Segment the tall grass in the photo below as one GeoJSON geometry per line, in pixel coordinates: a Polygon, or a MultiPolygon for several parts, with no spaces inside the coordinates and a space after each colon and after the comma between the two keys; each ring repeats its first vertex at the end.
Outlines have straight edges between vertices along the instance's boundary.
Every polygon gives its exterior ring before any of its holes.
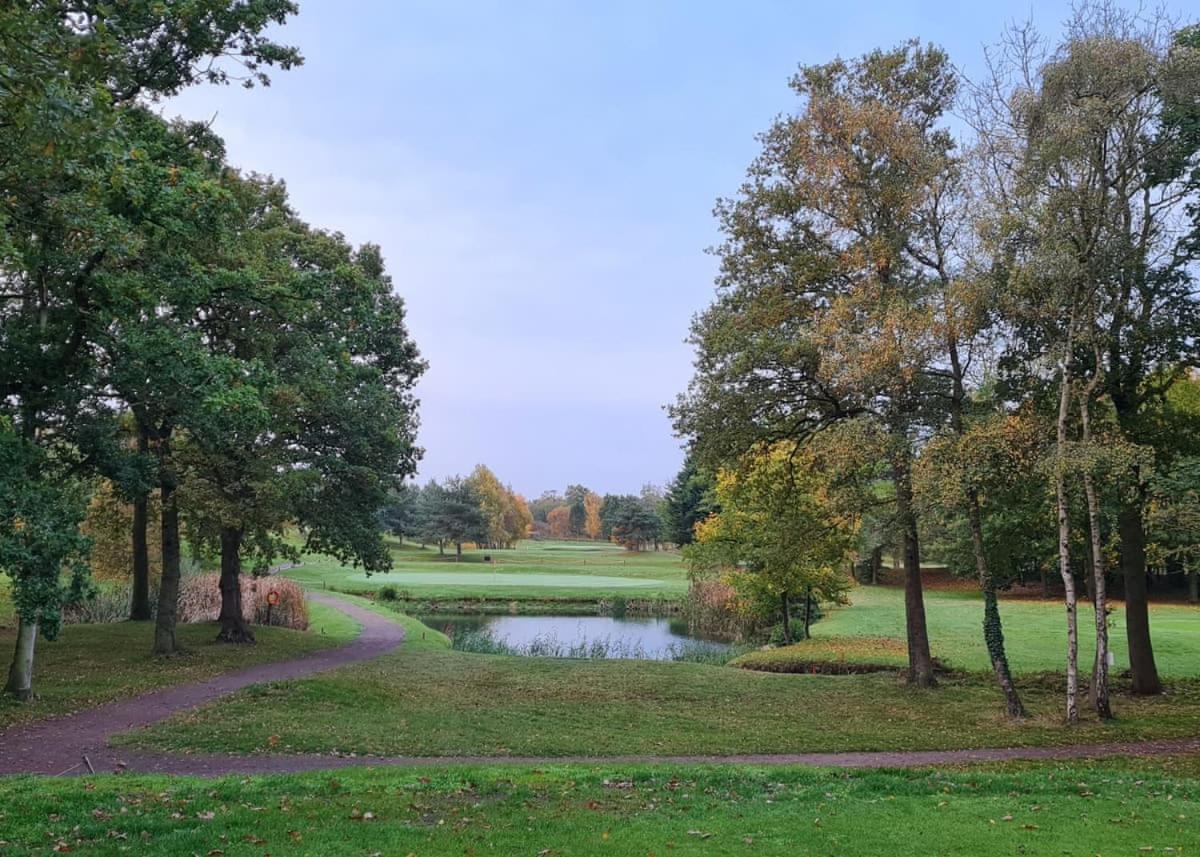
{"type": "MultiPolygon", "coordinates": [[[[310,621],[303,587],[294,581],[278,577],[258,578],[243,575],[241,582],[244,618],[251,624],[280,626],[301,630],[306,630],[310,621]],[[272,590],[279,594],[279,602],[268,611],[267,597],[272,590]]],[[[73,624],[121,622],[129,618],[131,598],[131,583],[108,583],[98,587],[93,596],[63,608],[64,623],[73,624]]],[[[220,612],[219,574],[214,573],[184,574],[181,580],[179,604],[179,621],[186,623],[215,622],[220,612]]],[[[157,612],[157,588],[151,592],[151,610],[157,612]]]]}
{"type": "MultiPolygon", "coordinates": [[[[294,581],[274,576],[261,578],[242,576],[240,580],[244,619],[253,624],[287,627],[299,630],[307,629],[309,621],[307,606],[303,587],[294,581]],[[279,602],[268,610],[268,594],[273,591],[279,595],[279,602]]],[[[221,602],[218,573],[187,575],[181,581],[179,609],[182,622],[201,622],[214,621],[218,618],[221,602]]]]}
{"type": "MultiPolygon", "coordinates": [[[[108,582],[100,584],[89,598],[63,606],[63,620],[65,624],[96,624],[122,622],[129,618],[132,595],[132,585],[108,582]]],[[[151,589],[150,601],[152,614],[156,612],[157,604],[157,586],[151,589]]]]}

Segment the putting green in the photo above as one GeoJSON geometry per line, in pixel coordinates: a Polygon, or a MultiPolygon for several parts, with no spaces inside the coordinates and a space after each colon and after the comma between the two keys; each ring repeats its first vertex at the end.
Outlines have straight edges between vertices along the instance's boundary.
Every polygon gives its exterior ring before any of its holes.
{"type": "Polygon", "coordinates": [[[394,572],[368,575],[362,573],[347,575],[343,581],[366,584],[375,587],[386,585],[403,586],[465,586],[481,588],[502,588],[525,587],[595,589],[614,589],[621,588],[638,589],[662,587],[668,585],[663,580],[591,575],[555,574],[498,573],[489,571],[471,572],[394,572]]]}

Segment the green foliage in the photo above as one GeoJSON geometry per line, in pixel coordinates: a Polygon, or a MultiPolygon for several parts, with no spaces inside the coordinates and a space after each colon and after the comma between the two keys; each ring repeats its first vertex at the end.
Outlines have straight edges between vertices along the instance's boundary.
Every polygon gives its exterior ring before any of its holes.
{"type": "Polygon", "coordinates": [[[786,629],[792,599],[841,600],[849,582],[844,571],[857,534],[853,519],[841,515],[828,496],[826,482],[812,469],[813,459],[792,445],[781,444],[747,453],[737,470],[727,469],[718,474],[715,495],[721,510],[696,527],[696,541],[684,551],[695,576],[718,574],[736,590],[741,610],[764,620],[783,610],[786,629]]]}
{"type": "Polygon", "coordinates": [[[693,457],[689,455],[680,471],[668,487],[664,505],[663,535],[666,540],[680,546],[690,544],[694,538],[694,531],[697,524],[719,509],[713,497],[714,481],[710,475],[698,467],[693,457]]]}
{"type": "Polygon", "coordinates": [[[44,636],[53,640],[61,625],[63,604],[83,597],[89,585],[86,562],[88,541],[78,530],[85,513],[86,495],[81,485],[62,470],[44,450],[13,432],[9,421],[0,417],[0,541],[0,571],[8,576],[11,586],[11,601],[16,615],[24,623],[38,626],[44,636]]]}

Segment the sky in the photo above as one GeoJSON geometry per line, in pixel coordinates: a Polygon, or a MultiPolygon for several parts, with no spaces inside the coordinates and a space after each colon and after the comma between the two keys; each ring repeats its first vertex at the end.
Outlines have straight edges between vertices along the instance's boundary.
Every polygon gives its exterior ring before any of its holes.
{"type": "Polygon", "coordinates": [[[579,482],[601,493],[634,493],[646,482],[667,483],[684,457],[664,407],[685,389],[691,374],[690,319],[713,299],[715,260],[705,251],[720,239],[711,211],[717,198],[734,194],[758,148],[754,136],[796,103],[786,83],[799,66],[859,54],[915,37],[942,45],[968,76],[981,72],[983,52],[1010,22],[1029,20],[1054,35],[1069,11],[1067,3],[855,2],[656,0],[553,2],[472,0],[302,0],[300,14],[276,34],[306,56],[302,68],[274,73],[270,88],[195,87],[161,106],[165,114],[212,120],[234,166],[286,179],[294,206],[313,225],[343,232],[352,242],[380,244],[396,289],[407,302],[409,327],[430,367],[419,384],[421,479],[467,473],[480,461],[529,498],[579,482]]]}

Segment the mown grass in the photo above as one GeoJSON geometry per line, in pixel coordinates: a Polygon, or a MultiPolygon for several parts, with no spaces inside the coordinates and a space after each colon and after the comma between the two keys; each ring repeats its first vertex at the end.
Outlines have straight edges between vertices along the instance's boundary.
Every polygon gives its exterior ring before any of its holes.
{"type": "Polygon", "coordinates": [[[22,852],[248,855],[334,854],[359,855],[525,854],[546,857],[601,854],[657,855],[800,854],[1085,854],[1190,853],[1197,841],[1200,783],[1195,777],[1139,776],[1103,765],[1044,765],[1024,771],[842,772],[785,768],[634,766],[465,767],[351,771],[210,781],[131,776],[48,781],[23,778],[0,782],[0,847],[22,852]]]}
{"type": "MultiPolygon", "coordinates": [[[[903,590],[895,587],[861,586],[849,591],[850,605],[830,609],[827,616],[813,626],[813,638],[789,647],[751,655],[738,663],[751,667],[757,660],[768,668],[785,669],[789,659],[802,666],[813,661],[895,664],[906,664],[903,590]]],[[[1065,662],[1065,610],[1060,602],[1007,598],[1000,603],[1009,659],[1015,672],[1063,671],[1065,662]]],[[[976,593],[958,591],[926,590],[925,605],[933,654],[950,668],[985,672],[991,667],[982,637],[982,601],[976,593]]],[[[1161,674],[1170,677],[1200,677],[1200,606],[1154,604],[1151,608],[1151,624],[1156,658],[1161,674]]],[[[1094,613],[1086,604],[1079,605],[1080,664],[1088,670],[1094,655],[1094,613]]],[[[1115,602],[1110,617],[1110,641],[1119,671],[1128,667],[1122,604],[1115,602]]]]}
{"type": "MultiPolygon", "coordinates": [[[[153,658],[150,653],[153,631],[153,623],[141,622],[65,626],[56,641],[39,640],[34,675],[35,700],[26,704],[16,703],[7,698],[0,699],[0,729],[29,720],[76,711],[170,685],[205,679],[228,671],[260,663],[286,659],[339,644],[359,634],[359,624],[340,611],[310,603],[310,631],[302,632],[274,627],[256,627],[257,646],[237,646],[215,643],[216,623],[181,625],[178,634],[188,653],[170,658],[153,658]]],[[[8,653],[16,640],[13,629],[0,629],[0,652],[8,653]]]]}
{"type": "Polygon", "coordinates": [[[951,676],[932,692],[908,688],[897,674],[845,676],[767,674],[702,664],[516,657],[453,652],[427,635],[419,649],[408,643],[391,655],[303,680],[259,685],[148,729],[116,738],[118,743],[165,750],[257,752],[270,748],[287,752],[350,752],[385,755],[667,755],[911,749],[1054,744],[1194,735],[1200,730],[1200,680],[1179,680],[1162,698],[1135,698],[1118,691],[1113,704],[1120,718],[1106,725],[1090,719],[1071,731],[1061,725],[1061,682],[1055,677],[1032,676],[1019,683],[1033,716],[1020,724],[1005,719],[993,684],[983,675],[951,676]]]}
{"type": "Polygon", "coordinates": [[[441,557],[435,547],[389,541],[394,567],[390,572],[369,575],[325,556],[305,555],[301,566],[284,573],[314,589],[326,588],[352,592],[371,592],[390,585],[405,598],[450,600],[479,598],[506,599],[583,599],[589,601],[605,598],[681,599],[687,588],[686,568],[677,552],[657,551],[631,552],[613,544],[580,542],[523,542],[513,550],[466,550],[458,562],[451,551],[441,557]],[[495,562],[484,562],[485,555],[495,562]]]}

